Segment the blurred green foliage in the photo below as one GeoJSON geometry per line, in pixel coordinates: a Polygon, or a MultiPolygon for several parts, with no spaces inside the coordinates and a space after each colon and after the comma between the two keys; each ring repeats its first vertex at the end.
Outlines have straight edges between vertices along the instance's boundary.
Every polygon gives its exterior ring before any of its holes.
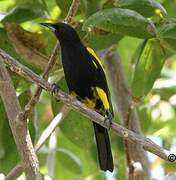
{"type": "MultiPolygon", "coordinates": [[[[131,93],[135,98],[140,100],[137,106],[137,111],[140,118],[141,126],[145,135],[159,136],[163,142],[163,146],[169,148],[175,144],[176,92],[176,29],[176,0],[93,0],[81,0],[77,15],[75,16],[73,25],[82,39],[84,43],[98,51],[112,46],[116,47],[121,59],[126,78],[128,81],[131,93]]],[[[38,54],[38,48],[34,48],[39,44],[39,39],[42,39],[41,44],[47,54],[51,53],[56,41],[52,33],[48,30],[40,26],[39,22],[62,20],[67,14],[72,1],[68,0],[0,0],[0,48],[4,50],[13,57],[33,70],[38,73],[42,73],[42,67],[35,67],[28,54],[21,54],[14,37],[16,36],[12,28],[11,37],[7,31],[7,23],[15,23],[25,30],[24,32],[29,31],[31,35],[25,38],[25,33],[21,37],[19,33],[18,39],[32,41],[32,51],[27,51],[28,45],[24,52],[34,52],[38,54]],[[32,37],[36,37],[34,42],[32,37]]],[[[56,138],[55,153],[55,158],[50,160],[54,162],[53,179],[105,179],[104,173],[99,170],[92,124],[78,112],[70,111],[58,129],[56,138]]],[[[55,100],[50,94],[43,92],[33,114],[29,119],[29,128],[33,141],[36,142],[38,138],[53,118],[60,110],[64,103],[55,100]]],[[[0,173],[7,174],[19,160],[16,148],[2,101],[0,101],[0,173]]],[[[111,133],[111,140],[114,159],[118,179],[124,179],[126,169],[124,157],[123,141],[118,137],[111,133]]],[[[36,86],[11,72],[12,78],[22,107],[24,108],[31,96],[36,86]]],[[[41,171],[46,176],[50,170],[47,163],[47,158],[51,148],[48,141],[39,152],[39,156],[41,171]]],[[[67,87],[63,75],[63,70],[59,65],[59,68],[55,68],[51,74],[51,81],[56,81],[67,92],[67,87]]],[[[165,168],[165,173],[171,172],[175,171],[172,165],[161,161],[161,165],[165,168]]],[[[40,52],[41,57],[47,55],[40,52]]],[[[57,63],[60,65],[60,59],[57,63]]],[[[115,118],[118,119],[117,114],[115,118]]]]}

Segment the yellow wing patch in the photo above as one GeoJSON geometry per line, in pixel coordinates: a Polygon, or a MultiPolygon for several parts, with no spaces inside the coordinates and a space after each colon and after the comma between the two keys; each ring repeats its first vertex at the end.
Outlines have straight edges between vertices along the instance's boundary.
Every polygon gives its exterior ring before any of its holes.
{"type": "MultiPolygon", "coordinates": [[[[98,62],[104,71],[104,69],[100,59],[96,54],[94,50],[89,47],[86,48],[91,55],[93,55],[98,62]]],[[[95,63],[94,62],[94,64],[95,64],[95,63]]],[[[97,67],[97,66],[96,65],[96,67],[97,67]]]]}
{"type": "Polygon", "coordinates": [[[104,90],[98,87],[96,87],[96,90],[98,95],[102,102],[105,109],[106,110],[110,109],[110,107],[108,99],[106,94],[104,90]]]}

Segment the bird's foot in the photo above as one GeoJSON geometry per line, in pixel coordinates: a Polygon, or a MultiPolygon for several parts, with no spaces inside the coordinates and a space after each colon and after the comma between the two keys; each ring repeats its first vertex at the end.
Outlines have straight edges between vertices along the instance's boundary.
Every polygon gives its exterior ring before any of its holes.
{"type": "Polygon", "coordinates": [[[111,118],[107,116],[106,115],[104,122],[104,123],[106,126],[108,130],[110,130],[112,123],[112,118],[111,118]]]}
{"type": "Polygon", "coordinates": [[[51,90],[52,95],[55,94],[57,94],[60,90],[61,88],[55,83],[53,83],[52,86],[52,92],[51,90]]]}

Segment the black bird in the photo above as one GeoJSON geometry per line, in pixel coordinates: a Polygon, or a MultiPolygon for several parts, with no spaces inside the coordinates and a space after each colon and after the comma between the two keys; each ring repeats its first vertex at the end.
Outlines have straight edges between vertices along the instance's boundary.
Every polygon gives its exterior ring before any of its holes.
{"type": "MultiPolygon", "coordinates": [[[[62,60],[65,77],[69,90],[71,95],[74,95],[85,104],[89,107],[95,110],[104,116],[106,121],[108,119],[110,124],[112,122],[113,112],[111,101],[104,70],[100,60],[96,54],[93,49],[84,46],[75,30],[67,24],[60,22],[56,23],[42,23],[40,24],[49,28],[53,31],[60,43],[62,56],[62,60]]],[[[100,124],[93,123],[95,134],[99,160],[100,168],[105,171],[108,170],[112,172],[113,170],[113,162],[112,155],[109,138],[108,134],[107,129],[99,125],[100,124]]]]}

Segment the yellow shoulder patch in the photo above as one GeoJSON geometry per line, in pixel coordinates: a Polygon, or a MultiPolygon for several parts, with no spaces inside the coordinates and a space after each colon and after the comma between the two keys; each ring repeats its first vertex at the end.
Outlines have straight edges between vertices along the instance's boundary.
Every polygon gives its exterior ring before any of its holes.
{"type": "Polygon", "coordinates": [[[106,110],[110,109],[110,105],[106,94],[104,90],[99,87],[94,88],[96,89],[98,95],[102,102],[105,109],[106,110]]]}
{"type": "Polygon", "coordinates": [[[98,57],[93,49],[89,47],[86,48],[91,55],[93,55],[98,62],[102,68],[104,70],[103,66],[99,57],[98,57]]]}

